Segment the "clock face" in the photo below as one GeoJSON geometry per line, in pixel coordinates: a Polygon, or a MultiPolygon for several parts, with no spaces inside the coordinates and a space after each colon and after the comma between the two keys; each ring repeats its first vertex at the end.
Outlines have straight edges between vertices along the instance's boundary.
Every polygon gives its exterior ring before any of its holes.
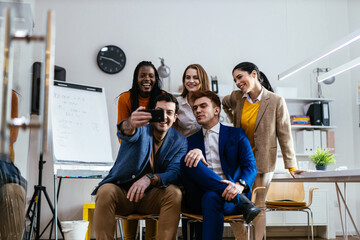
{"type": "Polygon", "coordinates": [[[126,57],[124,52],[118,47],[113,45],[109,45],[101,48],[97,56],[97,63],[101,70],[105,72],[105,73],[114,74],[119,72],[125,67],[126,61],[126,57]]]}

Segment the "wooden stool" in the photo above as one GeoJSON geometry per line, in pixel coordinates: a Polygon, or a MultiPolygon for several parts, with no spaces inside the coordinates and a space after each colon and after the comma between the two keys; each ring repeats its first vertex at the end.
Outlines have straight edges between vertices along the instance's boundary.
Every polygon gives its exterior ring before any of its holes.
{"type": "Polygon", "coordinates": [[[95,203],[84,203],[83,206],[83,220],[85,220],[89,222],[88,229],[87,231],[85,240],[90,240],[91,236],[91,226],[92,214],[90,214],[90,210],[91,211],[95,209],[95,203]]]}

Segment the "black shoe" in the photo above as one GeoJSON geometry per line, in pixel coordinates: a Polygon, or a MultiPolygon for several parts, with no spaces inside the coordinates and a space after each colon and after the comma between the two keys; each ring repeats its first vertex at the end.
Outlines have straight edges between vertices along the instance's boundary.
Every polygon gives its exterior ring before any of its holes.
{"type": "Polygon", "coordinates": [[[251,222],[261,211],[261,209],[255,206],[255,204],[248,199],[244,194],[238,194],[233,200],[232,198],[232,202],[237,205],[240,205],[240,209],[244,216],[245,220],[247,224],[251,222]]]}
{"type": "Polygon", "coordinates": [[[257,207],[254,204],[254,206],[246,210],[245,209],[244,215],[243,213],[246,223],[249,224],[261,211],[261,209],[257,207]]]}

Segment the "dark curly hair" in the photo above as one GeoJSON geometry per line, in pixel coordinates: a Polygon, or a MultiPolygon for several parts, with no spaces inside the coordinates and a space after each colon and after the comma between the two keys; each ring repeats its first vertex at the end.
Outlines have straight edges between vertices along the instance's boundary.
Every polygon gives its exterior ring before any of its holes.
{"type": "Polygon", "coordinates": [[[150,99],[148,109],[153,109],[155,106],[155,98],[162,93],[161,87],[162,85],[159,75],[154,65],[149,61],[141,61],[136,67],[134,71],[132,87],[129,91],[130,91],[131,107],[131,112],[135,111],[139,106],[139,101],[138,97],[140,90],[139,91],[138,80],[138,76],[140,68],[144,66],[148,66],[152,67],[155,73],[155,80],[156,80],[152,90],[150,94],[150,99]]]}

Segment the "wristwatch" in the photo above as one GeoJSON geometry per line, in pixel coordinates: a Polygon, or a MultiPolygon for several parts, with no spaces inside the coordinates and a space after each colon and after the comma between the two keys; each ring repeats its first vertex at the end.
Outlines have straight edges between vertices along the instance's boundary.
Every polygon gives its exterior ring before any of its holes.
{"type": "Polygon", "coordinates": [[[151,180],[155,177],[152,173],[147,173],[146,176],[151,180]]]}
{"type": "Polygon", "coordinates": [[[244,180],[240,179],[239,180],[240,186],[241,184],[244,188],[244,190],[247,190],[248,189],[248,185],[244,180]]]}

